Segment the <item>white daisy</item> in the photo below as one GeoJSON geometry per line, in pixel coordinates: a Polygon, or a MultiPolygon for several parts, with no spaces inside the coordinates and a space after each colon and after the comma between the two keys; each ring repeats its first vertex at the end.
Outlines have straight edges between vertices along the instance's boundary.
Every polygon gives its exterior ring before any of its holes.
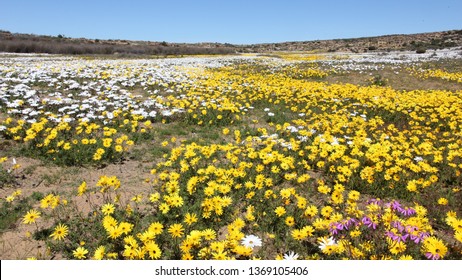
{"type": "Polygon", "coordinates": [[[337,243],[333,237],[328,237],[330,238],[321,238],[319,244],[318,248],[319,247],[322,250],[324,250],[327,246],[336,245],[337,243]]]}
{"type": "Polygon", "coordinates": [[[261,246],[262,245],[262,241],[258,236],[252,235],[248,235],[241,239],[241,244],[247,247],[253,248],[257,246],[261,246]]]}
{"type": "Polygon", "coordinates": [[[299,256],[298,254],[292,251],[287,252],[289,253],[284,254],[284,260],[297,260],[299,256]]]}

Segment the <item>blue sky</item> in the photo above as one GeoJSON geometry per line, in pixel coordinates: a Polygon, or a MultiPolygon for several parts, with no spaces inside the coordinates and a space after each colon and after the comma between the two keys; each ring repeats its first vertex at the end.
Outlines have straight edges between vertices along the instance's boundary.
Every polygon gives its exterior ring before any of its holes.
{"type": "Polygon", "coordinates": [[[223,1],[201,0],[167,0],[157,1],[135,0],[122,1],[96,0],[68,1],[60,0],[1,0],[0,29],[18,33],[30,33],[44,35],[55,35],[62,34],[68,37],[83,37],[93,39],[117,39],[178,42],[213,42],[241,44],[315,40],[362,37],[392,34],[403,34],[462,29],[462,0],[400,0],[361,1],[333,0],[299,1],[295,0],[278,1],[246,0],[223,1]]]}

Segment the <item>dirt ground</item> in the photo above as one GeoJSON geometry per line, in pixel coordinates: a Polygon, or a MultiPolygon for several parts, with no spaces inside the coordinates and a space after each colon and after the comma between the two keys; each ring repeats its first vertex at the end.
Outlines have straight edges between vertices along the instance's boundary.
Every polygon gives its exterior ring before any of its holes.
{"type": "MultiPolygon", "coordinates": [[[[133,195],[141,193],[148,193],[150,186],[144,181],[149,175],[150,168],[152,168],[152,163],[147,163],[136,161],[126,161],[121,164],[112,164],[100,169],[79,167],[68,167],[46,166],[41,161],[28,158],[22,157],[14,159],[21,167],[13,172],[17,177],[17,184],[13,187],[0,186],[0,197],[5,198],[16,190],[21,190],[23,198],[31,195],[35,192],[39,192],[45,195],[51,193],[60,194],[63,198],[72,199],[73,202],[80,211],[85,212],[89,210],[88,204],[84,198],[79,198],[76,196],[78,186],[85,180],[89,189],[95,186],[101,175],[112,176],[116,176],[121,182],[121,199],[129,200],[133,195]]],[[[32,257],[47,259],[51,257],[44,242],[35,240],[30,236],[30,232],[34,231],[36,225],[27,225],[22,223],[20,218],[10,229],[0,235],[0,259],[4,260],[11,259],[17,260],[32,257]]],[[[59,256],[53,256],[54,259],[59,258],[59,256]]]]}

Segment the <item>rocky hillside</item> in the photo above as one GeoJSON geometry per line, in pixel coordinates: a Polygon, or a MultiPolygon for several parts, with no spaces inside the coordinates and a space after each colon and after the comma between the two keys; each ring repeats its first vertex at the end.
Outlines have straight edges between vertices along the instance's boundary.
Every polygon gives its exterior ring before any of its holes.
{"type": "Polygon", "coordinates": [[[317,50],[331,52],[341,51],[342,52],[355,52],[380,51],[403,50],[436,49],[455,47],[462,47],[462,30],[453,30],[451,31],[437,32],[402,35],[391,35],[371,37],[344,39],[294,42],[259,44],[244,46],[245,50],[251,50],[256,52],[279,51],[312,51],[317,50]]]}
{"type": "Polygon", "coordinates": [[[198,43],[194,44],[142,41],[114,40],[106,40],[79,38],[68,38],[62,35],[54,36],[45,36],[29,34],[19,34],[6,31],[0,31],[0,51],[15,52],[39,52],[73,54],[129,54],[142,55],[217,54],[223,54],[247,52],[307,51],[336,52],[353,52],[384,51],[401,50],[424,51],[428,49],[438,49],[454,47],[462,47],[462,30],[400,35],[392,35],[358,38],[327,40],[305,41],[241,45],[237,45],[226,43],[198,43]]]}

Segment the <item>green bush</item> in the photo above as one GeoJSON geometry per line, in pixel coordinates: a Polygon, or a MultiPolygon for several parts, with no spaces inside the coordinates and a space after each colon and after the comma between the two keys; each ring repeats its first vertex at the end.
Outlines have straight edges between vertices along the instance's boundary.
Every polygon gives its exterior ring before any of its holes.
{"type": "Polygon", "coordinates": [[[417,54],[421,54],[426,53],[426,49],[422,47],[418,48],[417,47],[416,52],[417,54]]]}

